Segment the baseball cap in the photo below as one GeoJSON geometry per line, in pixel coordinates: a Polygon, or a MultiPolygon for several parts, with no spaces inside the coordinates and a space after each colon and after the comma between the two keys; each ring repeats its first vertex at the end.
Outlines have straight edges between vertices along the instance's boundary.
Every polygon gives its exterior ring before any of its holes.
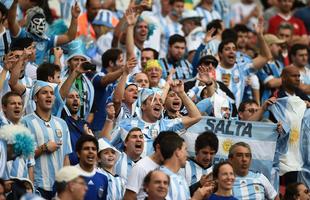
{"type": "Polygon", "coordinates": [[[276,36],[272,34],[267,34],[263,36],[265,37],[264,38],[266,42],[268,45],[275,44],[280,44],[285,43],[285,40],[282,40],[280,39],[276,36]]]}
{"type": "Polygon", "coordinates": [[[74,166],[66,166],[62,168],[56,173],[56,179],[55,177],[56,182],[69,182],[80,176],[82,176],[82,171],[76,167],[74,166]]]}
{"type": "Polygon", "coordinates": [[[182,14],[180,21],[181,24],[182,22],[183,24],[184,20],[189,19],[197,19],[201,20],[202,19],[202,15],[201,17],[198,12],[194,10],[185,10],[182,14]]]}

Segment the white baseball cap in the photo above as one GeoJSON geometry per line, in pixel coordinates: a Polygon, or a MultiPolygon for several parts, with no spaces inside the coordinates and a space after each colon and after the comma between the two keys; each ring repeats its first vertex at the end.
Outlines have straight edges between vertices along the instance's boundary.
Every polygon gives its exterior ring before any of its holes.
{"type": "Polygon", "coordinates": [[[81,176],[82,176],[82,171],[76,167],[74,166],[66,166],[62,168],[56,173],[56,182],[69,182],[81,176]]]}

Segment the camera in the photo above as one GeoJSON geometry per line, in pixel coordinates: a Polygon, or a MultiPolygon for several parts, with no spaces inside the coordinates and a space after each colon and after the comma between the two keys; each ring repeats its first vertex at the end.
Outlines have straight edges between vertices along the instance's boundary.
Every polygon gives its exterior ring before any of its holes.
{"type": "Polygon", "coordinates": [[[83,69],[89,71],[96,71],[96,65],[89,62],[85,62],[81,64],[83,69]]]}

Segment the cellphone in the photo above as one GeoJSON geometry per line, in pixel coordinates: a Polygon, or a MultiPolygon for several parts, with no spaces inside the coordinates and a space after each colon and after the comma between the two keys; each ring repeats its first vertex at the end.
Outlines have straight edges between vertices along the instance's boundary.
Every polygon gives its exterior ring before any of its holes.
{"type": "Polygon", "coordinates": [[[92,71],[96,71],[96,65],[89,62],[86,62],[82,63],[82,68],[85,70],[90,71],[88,70],[92,71]]]}

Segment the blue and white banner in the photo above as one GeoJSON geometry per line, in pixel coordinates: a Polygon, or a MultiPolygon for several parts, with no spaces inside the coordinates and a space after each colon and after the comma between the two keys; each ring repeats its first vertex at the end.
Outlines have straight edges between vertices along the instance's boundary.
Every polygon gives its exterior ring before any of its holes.
{"type": "Polygon", "coordinates": [[[204,116],[199,122],[188,129],[186,133],[182,136],[185,140],[188,145],[188,150],[190,155],[193,156],[195,155],[195,141],[198,135],[203,132],[208,131],[214,132],[217,136],[219,140],[219,148],[214,160],[215,164],[221,160],[227,159],[228,155],[228,151],[232,144],[242,141],[247,143],[250,145],[252,152],[252,161],[251,170],[256,171],[263,173],[269,180],[271,176],[271,170],[274,158],[278,134],[276,131],[277,125],[272,123],[260,122],[247,121],[231,120],[226,120],[212,117],[204,116]]]}

